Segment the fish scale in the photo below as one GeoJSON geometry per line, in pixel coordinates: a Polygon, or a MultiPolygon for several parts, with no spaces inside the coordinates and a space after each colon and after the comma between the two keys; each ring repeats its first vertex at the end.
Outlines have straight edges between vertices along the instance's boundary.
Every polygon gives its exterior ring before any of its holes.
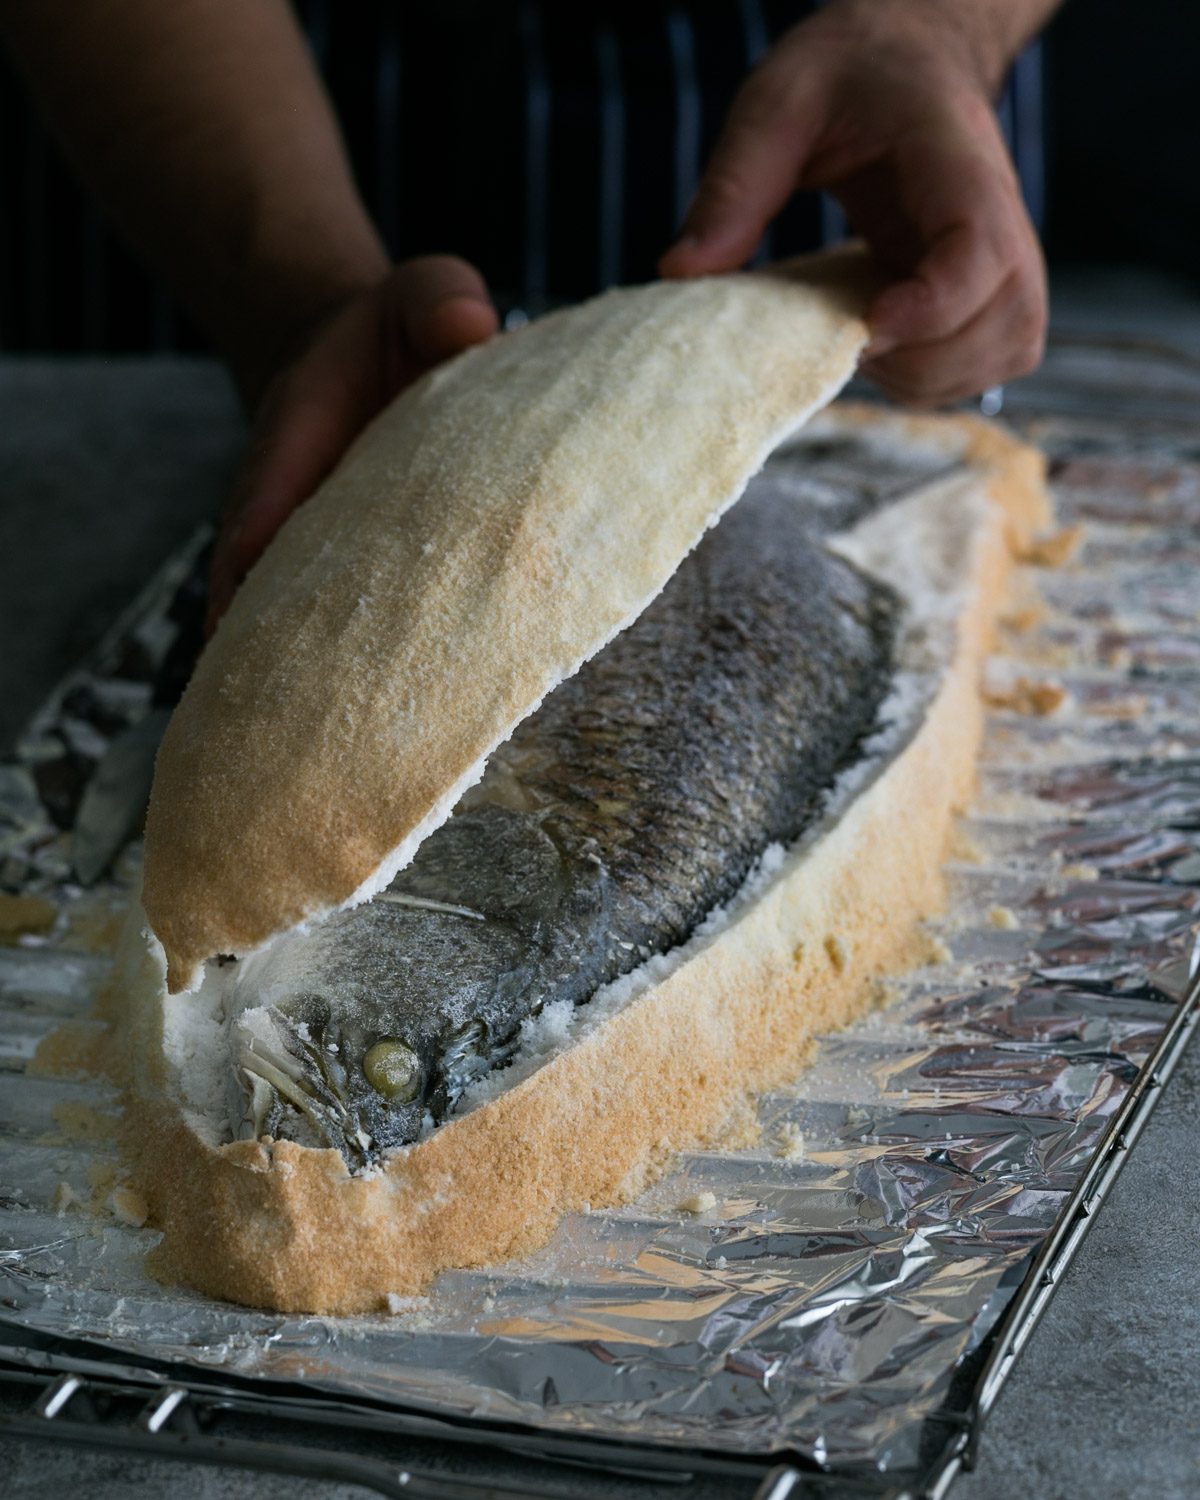
{"type": "Polygon", "coordinates": [[[240,1067],[231,1088],[240,1131],[338,1147],[351,1165],[362,1165],[444,1119],[469,1083],[510,1059],[525,1021],[551,1002],[585,1003],[600,987],[680,944],[738,890],[770,844],[794,842],[820,810],[824,794],[875,726],[890,679],[897,602],[888,589],[828,550],[806,507],[761,483],[701,543],[642,616],[551,694],[492,757],[484,777],[380,898],[334,916],[289,944],[281,973],[262,972],[231,1025],[240,1067]]]}

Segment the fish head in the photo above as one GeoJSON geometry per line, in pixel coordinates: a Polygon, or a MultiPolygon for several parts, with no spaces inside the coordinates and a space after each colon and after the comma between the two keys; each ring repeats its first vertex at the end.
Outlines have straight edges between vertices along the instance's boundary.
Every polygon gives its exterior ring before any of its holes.
{"type": "Polygon", "coordinates": [[[278,957],[253,964],[230,1008],[232,1117],[242,1138],[285,1137],[307,1145],[335,1147],[352,1167],[369,1163],[388,1150],[410,1143],[447,1114],[474,1081],[510,1058],[535,997],[553,987],[559,967],[579,968],[581,954],[563,943],[563,929],[603,929],[605,875],[594,861],[567,851],[544,818],[490,806],[462,813],[432,837],[416,863],[375,899],[290,939],[278,957]]]}

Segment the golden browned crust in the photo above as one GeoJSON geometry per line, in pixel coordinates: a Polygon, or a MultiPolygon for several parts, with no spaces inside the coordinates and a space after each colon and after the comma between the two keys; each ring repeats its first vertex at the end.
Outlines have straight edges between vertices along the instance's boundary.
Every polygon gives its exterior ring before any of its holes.
{"type": "Polygon", "coordinates": [[[195,987],[203,962],[219,953],[241,953],[384,886],[477,776],[486,757],[553,687],[640,613],[777,442],[845,383],[865,340],[866,260],[854,250],[802,260],[762,273],[618,290],[467,351],[411,387],[366,430],[337,470],[286,524],[237,595],[174,715],[160,751],[146,832],[144,907],[166,953],[171,991],[195,987]]]}
{"type": "Polygon", "coordinates": [[[562,1214],[585,1203],[612,1205],[633,1195],[659,1172],[672,1152],[714,1139],[753,1095],[794,1077],[816,1034],[847,1022],[868,1003],[874,979],[917,958],[917,922],[942,903],[942,860],[954,811],[968,799],[981,726],[980,668],[1004,594],[1012,556],[1048,520],[1039,457],[999,431],[969,422],[926,418],[906,437],[907,420],[852,409],[832,420],[880,425],[901,440],[928,440],[954,456],[966,450],[992,503],[974,508],[962,569],[954,656],[914,737],[811,847],[799,855],[704,948],[513,1088],[397,1155],[376,1176],[350,1176],[339,1153],[280,1142],[206,1146],[189,1125],[163,1044],[165,1006],[191,1003],[166,997],[163,963],[134,932],[127,947],[125,982],[132,997],[119,1050],[135,1067],[128,1114],[138,1182],[164,1235],[158,1261],[164,1273],[231,1300],[292,1311],[349,1312],[377,1307],[388,1293],[417,1293],[443,1268],[490,1263],[543,1243],[562,1214]]]}

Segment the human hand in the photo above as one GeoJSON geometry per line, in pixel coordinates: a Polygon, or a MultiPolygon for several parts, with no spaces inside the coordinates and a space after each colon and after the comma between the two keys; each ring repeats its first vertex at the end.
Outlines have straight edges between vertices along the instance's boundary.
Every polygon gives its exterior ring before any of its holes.
{"type": "Polygon", "coordinates": [[[1028,31],[1052,8],[1045,0],[1011,0],[1005,13],[986,0],[834,0],[782,37],[738,93],[677,242],[659,263],[664,276],[685,277],[731,270],[748,260],[769,222],[796,189],[822,189],[835,195],[889,281],[868,310],[871,337],[862,367],[891,397],[917,406],[946,404],[1030,371],[1043,353],[1047,308],[1044,262],[990,103],[991,95],[1022,35],[1013,18],[1022,18],[1028,31]]]}
{"type": "Polygon", "coordinates": [[[376,286],[354,295],[323,317],[299,350],[270,380],[255,406],[248,448],[218,532],[211,574],[208,628],[210,634],[242,579],[291,512],[316,489],[364,426],[400,391],[428,369],[496,332],[498,319],[481,276],[463,260],[441,255],[416,258],[393,268],[376,286]]]}

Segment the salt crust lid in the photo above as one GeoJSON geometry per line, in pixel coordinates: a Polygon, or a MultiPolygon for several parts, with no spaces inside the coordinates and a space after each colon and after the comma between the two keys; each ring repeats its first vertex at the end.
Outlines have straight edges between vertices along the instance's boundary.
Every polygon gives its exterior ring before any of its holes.
{"type": "Polygon", "coordinates": [[[410,387],[365,430],[337,469],[287,522],[246,580],[199,662],[160,749],[146,830],[143,906],[166,955],[170,990],[196,988],[208,958],[255,951],[278,935],[369,897],[389,882],[481,773],[486,758],[548,693],[641,613],[774,448],[848,380],[867,335],[863,315],[872,280],[865,254],[851,248],[752,273],[615,290],[467,351],[410,387]]]}

